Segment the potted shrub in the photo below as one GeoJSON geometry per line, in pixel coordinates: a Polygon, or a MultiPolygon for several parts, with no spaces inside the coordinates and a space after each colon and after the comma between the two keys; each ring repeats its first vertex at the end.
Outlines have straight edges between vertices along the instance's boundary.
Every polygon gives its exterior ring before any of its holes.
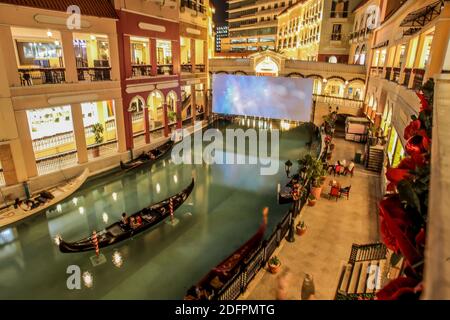
{"type": "Polygon", "coordinates": [[[281,262],[277,256],[274,256],[270,258],[268,264],[270,272],[273,274],[277,273],[280,270],[281,266],[281,262]]]}
{"type": "Polygon", "coordinates": [[[102,124],[98,123],[97,123],[93,125],[93,130],[95,141],[96,146],[93,149],[93,155],[94,157],[98,157],[100,154],[99,144],[101,144],[104,140],[103,135],[104,129],[102,124]]]}
{"type": "Polygon", "coordinates": [[[306,231],[307,228],[305,223],[303,222],[305,221],[300,221],[296,226],[296,231],[299,236],[303,235],[306,231]]]}
{"type": "Polygon", "coordinates": [[[311,183],[311,192],[319,201],[322,190],[322,184],[325,180],[321,177],[326,177],[326,171],[323,166],[323,164],[321,160],[311,156],[312,155],[307,155],[306,158],[307,162],[306,177],[311,183]]]}
{"type": "Polygon", "coordinates": [[[314,206],[316,204],[317,200],[315,196],[311,193],[308,197],[308,205],[310,206],[314,206]]]}
{"type": "Polygon", "coordinates": [[[176,116],[177,118],[176,112],[172,111],[169,111],[168,114],[169,122],[171,123],[176,121],[176,116]]]}

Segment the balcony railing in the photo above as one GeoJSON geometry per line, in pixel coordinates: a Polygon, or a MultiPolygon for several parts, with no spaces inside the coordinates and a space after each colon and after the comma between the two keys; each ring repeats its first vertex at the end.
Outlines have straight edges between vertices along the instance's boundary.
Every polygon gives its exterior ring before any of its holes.
{"type": "Polygon", "coordinates": [[[191,9],[199,12],[204,13],[206,12],[204,5],[195,2],[190,0],[182,0],[181,3],[181,7],[187,7],[191,9]]]}
{"type": "Polygon", "coordinates": [[[173,65],[171,64],[166,64],[162,65],[158,65],[157,67],[157,71],[158,75],[173,75],[173,65]]]}
{"type": "Polygon", "coordinates": [[[38,139],[32,140],[33,150],[36,152],[40,152],[40,151],[52,148],[58,147],[58,146],[74,142],[74,135],[73,131],[69,131],[71,132],[60,133],[55,135],[45,137],[38,139]]]}
{"type": "Polygon", "coordinates": [[[414,80],[413,89],[416,90],[420,90],[421,87],[423,83],[425,71],[424,69],[413,69],[414,76],[414,80]]]}
{"type": "Polygon", "coordinates": [[[313,94],[313,100],[317,102],[324,102],[324,103],[336,105],[341,106],[345,106],[355,108],[362,108],[363,104],[362,100],[353,99],[341,97],[329,96],[330,95],[313,94]]]}
{"type": "Polygon", "coordinates": [[[65,68],[19,68],[18,71],[20,76],[21,86],[28,86],[44,84],[56,84],[65,82],[65,68]]]}
{"type": "Polygon", "coordinates": [[[182,64],[181,67],[181,72],[193,73],[192,72],[192,64],[182,64]]]}
{"type": "Polygon", "coordinates": [[[151,76],[152,65],[142,64],[132,64],[132,76],[134,77],[147,76],[151,76]]]}
{"type": "Polygon", "coordinates": [[[406,87],[410,86],[409,85],[409,83],[411,75],[412,69],[409,68],[405,68],[404,73],[404,78],[403,85],[406,87]]]}
{"type": "Polygon", "coordinates": [[[393,68],[393,81],[398,83],[399,81],[400,73],[401,69],[399,68],[393,68]]]}
{"type": "Polygon", "coordinates": [[[342,37],[341,33],[333,33],[331,36],[331,40],[334,41],[341,41],[342,37]]]}
{"type": "Polygon", "coordinates": [[[196,72],[205,72],[206,68],[204,64],[198,64],[195,66],[196,72]]]}
{"type": "Polygon", "coordinates": [[[387,67],[386,70],[385,78],[386,80],[390,80],[391,76],[392,67],[391,69],[391,67],[387,67]]]}
{"type": "Polygon", "coordinates": [[[79,67],[81,68],[77,68],[78,78],[79,81],[107,81],[111,80],[111,67],[95,67],[91,68],[87,67],[79,67]]]}

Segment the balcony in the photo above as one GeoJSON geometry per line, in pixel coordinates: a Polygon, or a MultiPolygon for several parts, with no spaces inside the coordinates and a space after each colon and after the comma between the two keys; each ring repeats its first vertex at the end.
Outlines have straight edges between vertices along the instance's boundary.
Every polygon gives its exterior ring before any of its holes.
{"type": "Polygon", "coordinates": [[[331,40],[334,41],[341,41],[342,39],[342,37],[341,33],[335,33],[331,34],[331,40]]]}
{"type": "Polygon", "coordinates": [[[411,75],[412,69],[410,68],[405,68],[404,72],[404,76],[403,85],[408,88],[411,75]]]}
{"type": "Polygon", "coordinates": [[[147,64],[132,64],[132,77],[138,77],[147,76],[151,76],[151,74],[152,66],[147,64]]]}
{"type": "Polygon", "coordinates": [[[204,64],[197,64],[195,67],[195,71],[198,72],[205,72],[206,70],[206,68],[204,64]]]}
{"type": "Polygon", "coordinates": [[[192,73],[192,64],[182,64],[181,67],[181,72],[186,73],[192,73]]]}
{"type": "Polygon", "coordinates": [[[181,3],[181,8],[186,7],[193,10],[201,13],[204,14],[206,13],[206,10],[204,5],[193,1],[191,0],[182,0],[181,3]]]}
{"type": "Polygon", "coordinates": [[[111,67],[79,67],[78,69],[77,67],[78,80],[81,81],[110,81],[111,79],[111,67]]]}
{"type": "Polygon", "coordinates": [[[413,90],[419,90],[421,87],[423,83],[425,73],[425,69],[413,69],[412,71],[414,74],[413,90]]]}
{"type": "Polygon", "coordinates": [[[161,64],[157,66],[157,74],[160,75],[173,75],[173,65],[171,64],[161,64]]]}
{"type": "Polygon", "coordinates": [[[401,69],[399,68],[393,68],[393,77],[392,81],[399,83],[400,73],[401,69]]]}
{"type": "Polygon", "coordinates": [[[65,68],[59,67],[61,68],[50,68],[52,67],[44,68],[45,67],[38,68],[31,67],[27,68],[18,68],[21,84],[23,86],[28,86],[50,84],[57,84],[65,82],[65,68]]]}

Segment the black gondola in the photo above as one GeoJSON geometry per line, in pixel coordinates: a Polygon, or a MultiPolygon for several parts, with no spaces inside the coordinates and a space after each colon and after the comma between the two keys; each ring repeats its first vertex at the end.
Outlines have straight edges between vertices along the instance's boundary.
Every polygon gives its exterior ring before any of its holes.
{"type": "Polygon", "coordinates": [[[175,142],[171,140],[157,148],[146,153],[143,153],[136,158],[126,163],[120,161],[120,165],[121,169],[127,171],[138,167],[142,165],[150,163],[152,164],[166,155],[172,148],[175,142]]]}
{"type": "Polygon", "coordinates": [[[281,204],[288,204],[293,202],[294,201],[291,193],[289,192],[279,192],[278,197],[278,203],[281,204]]]}
{"type": "MultiPolygon", "coordinates": [[[[192,179],[190,185],[182,191],[158,203],[145,208],[130,216],[136,218],[139,214],[143,220],[140,226],[134,229],[123,226],[121,222],[117,222],[109,226],[97,234],[98,244],[99,248],[109,246],[132,237],[156,225],[171,215],[169,207],[172,199],[173,211],[174,211],[182,205],[184,201],[188,198],[194,187],[194,179],[192,179]]],[[[83,239],[72,243],[66,242],[59,236],[59,248],[61,252],[65,253],[80,252],[92,250],[96,249],[90,236],[83,239]]]]}

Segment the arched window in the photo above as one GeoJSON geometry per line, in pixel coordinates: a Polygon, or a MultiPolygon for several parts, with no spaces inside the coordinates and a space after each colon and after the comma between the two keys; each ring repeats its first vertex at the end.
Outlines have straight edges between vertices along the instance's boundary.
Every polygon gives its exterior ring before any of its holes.
{"type": "Polygon", "coordinates": [[[360,65],[364,65],[365,64],[366,54],[367,49],[366,48],[365,44],[364,44],[361,49],[359,57],[359,63],[360,65]]]}
{"type": "Polygon", "coordinates": [[[355,64],[357,64],[360,56],[360,48],[358,45],[355,51],[353,62],[355,64]]]}
{"type": "Polygon", "coordinates": [[[338,61],[336,56],[331,56],[330,58],[329,56],[328,62],[331,63],[337,63],[338,61]]]}

